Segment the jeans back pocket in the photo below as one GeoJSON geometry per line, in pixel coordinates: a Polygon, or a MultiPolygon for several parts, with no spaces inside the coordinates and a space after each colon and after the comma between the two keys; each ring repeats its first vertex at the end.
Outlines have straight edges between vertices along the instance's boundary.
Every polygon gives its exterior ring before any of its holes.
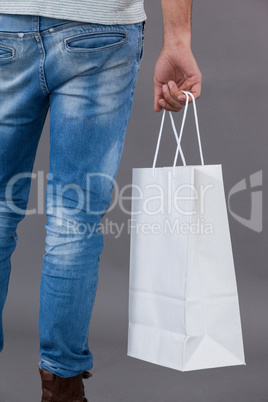
{"type": "Polygon", "coordinates": [[[9,46],[8,46],[1,44],[0,45],[0,62],[1,60],[5,60],[12,59],[15,55],[15,49],[9,46]]]}
{"type": "Polygon", "coordinates": [[[65,47],[69,52],[92,52],[108,50],[122,45],[127,42],[127,37],[126,32],[122,31],[118,31],[105,31],[84,33],[75,35],[64,39],[65,47]]]}

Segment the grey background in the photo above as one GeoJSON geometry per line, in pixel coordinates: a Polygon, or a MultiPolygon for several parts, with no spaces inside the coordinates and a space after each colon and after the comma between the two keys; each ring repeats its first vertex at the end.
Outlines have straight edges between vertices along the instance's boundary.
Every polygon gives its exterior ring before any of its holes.
{"type": "MultiPolygon", "coordinates": [[[[101,256],[100,279],[91,323],[89,344],[95,358],[92,378],[84,381],[90,402],[136,402],[211,401],[268,402],[268,386],[267,377],[268,367],[267,306],[268,302],[267,281],[267,237],[265,232],[258,233],[243,226],[229,215],[231,233],[236,270],[246,361],[247,365],[203,370],[185,373],[137,360],[126,355],[127,335],[129,252],[129,236],[125,230],[123,235],[116,240],[111,234],[105,237],[105,248],[101,256]]],[[[268,3],[263,0],[207,0],[193,2],[193,51],[203,74],[203,91],[197,105],[205,160],[206,164],[221,163],[223,167],[226,195],[233,185],[255,172],[263,170],[264,179],[267,168],[267,79],[268,57],[267,47],[268,29],[268,3]]],[[[38,320],[39,296],[39,286],[45,242],[45,215],[28,216],[18,227],[19,243],[12,257],[13,265],[8,296],[4,311],[5,346],[0,359],[0,402],[40,401],[40,381],[37,366],[39,359],[38,320]]],[[[148,17],[145,34],[145,54],[138,81],[131,118],[127,131],[123,155],[117,177],[120,188],[131,181],[131,167],[151,167],[152,165],[161,116],[153,111],[153,94],[152,77],[154,65],[161,46],[162,34],[162,21],[160,1],[146,0],[145,7],[148,17]]],[[[188,164],[199,164],[197,142],[192,118],[187,121],[183,145],[188,164]]],[[[174,140],[168,118],[158,160],[158,166],[170,165],[174,155],[174,140]]],[[[48,116],[37,154],[34,171],[48,170],[49,134],[49,120],[48,116]]],[[[240,216],[249,217],[250,209],[250,193],[246,191],[234,200],[232,207],[240,216]]],[[[128,217],[117,207],[106,216],[111,220],[119,223],[126,222],[128,217]]],[[[33,180],[30,197],[29,208],[34,207],[36,199],[36,184],[33,180]]],[[[264,217],[263,223],[265,230],[267,195],[263,191],[264,217]]],[[[178,125],[182,115],[178,113],[174,117],[178,125]]]]}

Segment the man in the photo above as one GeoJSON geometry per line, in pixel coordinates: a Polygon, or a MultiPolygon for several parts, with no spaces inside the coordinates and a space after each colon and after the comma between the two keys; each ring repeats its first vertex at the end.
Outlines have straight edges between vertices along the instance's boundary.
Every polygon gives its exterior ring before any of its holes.
{"type": "MultiPolygon", "coordinates": [[[[39,369],[42,381],[42,401],[86,402],[83,379],[91,376],[90,370],[93,365],[93,356],[88,346],[88,330],[98,282],[99,257],[104,246],[103,235],[98,226],[109,207],[115,178],[122,153],[126,129],[130,116],[136,82],[143,55],[144,22],[146,17],[143,7],[143,0],[101,0],[97,2],[90,0],[62,2],[58,0],[40,1],[27,0],[23,2],[16,0],[0,2],[0,313],[0,352],[3,348],[2,311],[6,300],[11,266],[10,259],[18,240],[16,230],[18,223],[26,214],[33,165],[38,144],[48,109],[50,110],[50,161],[46,197],[47,232],[40,291],[39,331],[40,337],[40,356],[39,369]],[[80,231],[81,227],[86,228],[86,232],[80,231]]],[[[180,89],[191,91],[197,100],[201,91],[201,74],[191,51],[191,0],[162,0],[164,32],[162,49],[156,62],[153,78],[154,90],[154,109],[157,113],[163,109],[180,112],[186,99],[180,89]]]]}

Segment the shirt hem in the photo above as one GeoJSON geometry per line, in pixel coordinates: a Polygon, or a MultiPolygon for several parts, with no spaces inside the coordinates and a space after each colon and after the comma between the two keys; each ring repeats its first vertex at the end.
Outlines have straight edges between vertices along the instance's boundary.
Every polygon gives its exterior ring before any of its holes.
{"type": "Polygon", "coordinates": [[[60,19],[66,19],[72,21],[82,22],[89,23],[96,23],[108,25],[123,24],[132,24],[141,22],[147,20],[147,16],[144,10],[143,10],[134,17],[120,12],[120,16],[112,16],[112,18],[104,18],[103,16],[99,17],[95,15],[91,15],[90,13],[85,13],[80,15],[76,15],[71,11],[64,11],[55,9],[50,11],[35,9],[31,7],[28,8],[24,6],[22,7],[16,6],[12,7],[8,7],[0,6],[0,13],[6,14],[25,15],[32,15],[41,16],[60,19]]]}

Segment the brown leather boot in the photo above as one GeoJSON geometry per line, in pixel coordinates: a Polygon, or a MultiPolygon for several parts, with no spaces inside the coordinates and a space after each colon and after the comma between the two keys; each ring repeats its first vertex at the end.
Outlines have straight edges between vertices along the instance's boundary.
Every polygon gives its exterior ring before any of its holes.
{"type": "Polygon", "coordinates": [[[38,366],[41,378],[42,384],[42,397],[41,402],[88,402],[85,396],[84,389],[83,378],[87,379],[93,375],[89,371],[85,371],[77,376],[65,378],[60,377],[49,371],[44,369],[42,369],[38,366]]]}

